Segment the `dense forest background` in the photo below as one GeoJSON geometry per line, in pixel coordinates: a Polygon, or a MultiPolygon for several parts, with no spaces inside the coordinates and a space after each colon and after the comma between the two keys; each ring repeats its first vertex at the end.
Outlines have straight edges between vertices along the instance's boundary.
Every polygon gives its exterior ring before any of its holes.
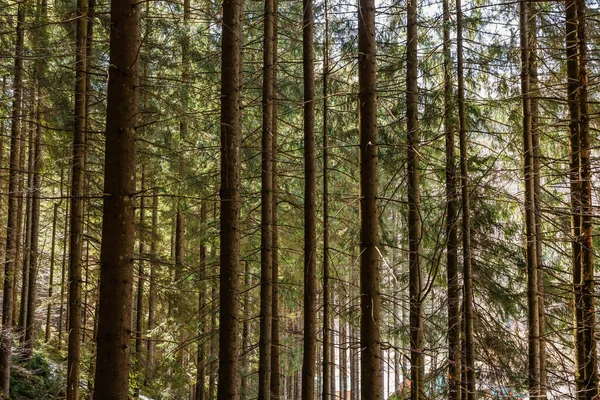
{"type": "Polygon", "coordinates": [[[223,0],[0,0],[0,259],[2,263],[2,328],[0,336],[0,398],[23,399],[319,399],[596,399],[599,393],[595,299],[595,222],[598,212],[600,5],[596,0],[535,1],[449,0],[263,1],[223,0]]]}

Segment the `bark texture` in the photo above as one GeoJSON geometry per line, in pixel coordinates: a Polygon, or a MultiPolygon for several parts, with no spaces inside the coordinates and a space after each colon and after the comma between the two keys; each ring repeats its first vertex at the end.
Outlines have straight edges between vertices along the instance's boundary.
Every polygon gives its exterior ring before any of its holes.
{"type": "Polygon", "coordinates": [[[100,258],[101,263],[97,347],[94,396],[95,400],[127,399],[129,392],[129,375],[131,335],[135,229],[134,224],[134,208],[136,153],[135,139],[138,110],[138,92],[139,66],[138,51],[140,44],[140,4],[133,0],[111,0],[110,60],[107,103],[105,173],[102,238],[100,258]]]}

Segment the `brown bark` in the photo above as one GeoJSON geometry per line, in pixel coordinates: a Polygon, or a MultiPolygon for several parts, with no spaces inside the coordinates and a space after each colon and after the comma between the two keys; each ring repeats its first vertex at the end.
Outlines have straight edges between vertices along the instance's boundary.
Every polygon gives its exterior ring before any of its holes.
{"type": "Polygon", "coordinates": [[[133,251],[135,238],[134,217],[134,208],[136,153],[135,134],[138,109],[138,76],[139,70],[138,51],[140,44],[140,4],[133,0],[111,0],[110,61],[107,104],[105,174],[101,255],[100,288],[94,399],[127,399],[129,387],[129,356],[130,350],[133,277],[133,251]]]}
{"type": "Polygon", "coordinates": [[[324,6],[325,14],[325,35],[323,51],[324,56],[323,63],[323,322],[322,326],[323,332],[323,378],[326,384],[323,393],[323,400],[328,400],[336,393],[330,393],[329,388],[329,384],[332,380],[331,373],[331,363],[330,344],[331,340],[330,335],[330,300],[331,296],[330,291],[330,274],[329,267],[330,263],[329,244],[329,197],[328,156],[329,116],[328,101],[329,57],[329,29],[328,6],[327,0],[325,0],[324,6]]]}
{"type": "Polygon", "coordinates": [[[460,280],[458,270],[458,251],[459,199],[457,189],[455,142],[455,135],[456,125],[454,115],[454,93],[452,79],[453,72],[452,64],[450,30],[451,18],[448,0],[444,0],[443,4],[444,22],[443,36],[444,40],[443,46],[444,60],[444,128],[446,140],[446,214],[447,255],[448,341],[448,399],[453,400],[459,400],[461,394],[460,390],[461,374],[461,350],[460,339],[461,333],[460,280]]]}
{"type": "Polygon", "coordinates": [[[242,0],[224,0],[223,5],[221,98],[221,176],[220,199],[220,294],[219,337],[219,367],[217,396],[219,400],[239,400],[239,365],[238,361],[239,351],[239,300],[240,214],[241,201],[240,196],[240,184],[241,102],[241,85],[242,63],[241,51],[242,43],[242,0]]]}
{"type": "Polygon", "coordinates": [[[21,114],[24,37],[25,3],[18,3],[18,11],[16,33],[15,58],[13,88],[14,93],[12,111],[11,139],[10,162],[7,216],[7,227],[4,270],[2,329],[0,333],[0,392],[9,395],[10,385],[11,355],[13,316],[12,317],[14,298],[14,278],[16,267],[18,232],[18,196],[17,189],[19,178],[19,137],[21,129],[21,114]]]}
{"type": "Polygon", "coordinates": [[[545,333],[544,276],[542,250],[542,219],[540,169],[541,158],[540,139],[539,112],[539,98],[537,63],[537,16],[536,18],[537,8],[534,2],[528,2],[529,11],[529,29],[528,29],[530,52],[529,63],[530,85],[530,91],[533,157],[534,199],[536,244],[536,261],[537,277],[539,333],[540,383],[539,399],[546,399],[547,381],[546,342],[545,333]]]}
{"type": "MultiPolygon", "coordinates": [[[[36,296],[38,269],[39,247],[40,214],[41,176],[42,162],[41,123],[36,124],[35,140],[33,144],[34,148],[33,175],[31,223],[29,274],[27,305],[27,317],[25,321],[25,352],[24,357],[27,359],[31,358],[33,351],[34,323],[36,307],[36,296]]],[[[39,122],[41,95],[39,82],[36,78],[36,105],[35,120],[39,122]]],[[[39,77],[39,66],[36,73],[39,77]]]]}
{"type": "Polygon", "coordinates": [[[272,123],[272,148],[271,152],[272,162],[272,188],[273,192],[272,199],[272,279],[272,335],[271,339],[272,343],[271,356],[271,388],[270,386],[271,399],[276,400],[280,399],[281,395],[280,347],[279,294],[279,275],[278,240],[277,217],[278,219],[277,206],[278,185],[277,174],[277,153],[278,149],[277,136],[277,71],[278,37],[278,0],[273,0],[273,100],[272,123]]]}
{"type": "MultiPolygon", "coordinates": [[[[137,288],[136,311],[135,345],[136,361],[138,368],[143,371],[144,367],[143,351],[144,331],[143,327],[144,323],[144,291],[145,275],[144,262],[146,255],[146,238],[145,213],[146,209],[145,202],[145,191],[146,187],[145,180],[145,172],[142,167],[140,190],[141,195],[139,209],[139,221],[138,236],[139,240],[138,283],[137,288]]],[[[142,383],[140,381],[136,387],[136,394],[139,398],[139,389],[142,383]]],[[[143,376],[139,379],[143,381],[143,376]]]]}
{"type": "Polygon", "coordinates": [[[29,122],[28,127],[27,152],[27,170],[22,173],[27,175],[27,183],[22,192],[25,205],[25,215],[24,213],[25,222],[23,227],[25,230],[23,239],[21,273],[21,294],[18,321],[18,329],[20,344],[23,348],[25,344],[26,322],[27,314],[28,298],[31,252],[32,216],[32,204],[33,178],[33,164],[35,156],[35,148],[34,144],[35,138],[35,130],[33,123],[35,118],[34,114],[31,110],[35,101],[33,93],[36,90],[33,84],[30,90],[31,94],[29,98],[30,111],[28,117],[29,122]]]}
{"type": "Polygon", "coordinates": [[[303,0],[303,62],[304,106],[303,114],[304,124],[304,173],[305,177],[304,198],[304,330],[302,378],[302,400],[313,400],[315,396],[315,381],[317,341],[316,335],[317,303],[316,254],[316,178],[315,155],[315,85],[313,39],[314,35],[313,0],[303,0]]]}
{"type": "MultiPolygon", "coordinates": [[[[63,232],[63,249],[61,269],[60,296],[59,322],[58,327],[58,342],[57,346],[59,350],[62,348],[63,340],[62,340],[64,331],[66,331],[68,325],[64,319],[65,309],[64,297],[65,295],[65,281],[67,266],[68,241],[67,239],[69,235],[69,220],[70,202],[65,200],[65,208],[63,232]]],[[[62,175],[63,171],[61,169],[61,183],[63,179],[62,175]]],[[[63,196],[62,187],[61,188],[61,196],[63,196]]],[[[69,181],[67,178],[67,186],[69,181]]]]}
{"type": "Polygon", "coordinates": [[[457,59],[458,107],[458,119],[460,151],[461,194],[462,200],[462,233],[463,255],[463,288],[464,348],[463,369],[465,378],[463,384],[466,391],[466,396],[464,400],[473,400],[477,397],[475,375],[474,343],[473,328],[473,291],[471,257],[471,233],[470,200],[468,168],[467,118],[466,113],[464,79],[463,50],[463,17],[461,0],[456,0],[457,24],[457,59]]]}
{"type": "Polygon", "coordinates": [[[418,35],[417,28],[417,5],[416,0],[409,0],[407,11],[407,86],[406,94],[407,100],[407,139],[408,193],[409,213],[408,217],[409,237],[409,265],[410,329],[411,369],[411,399],[416,400],[424,399],[424,366],[423,345],[423,320],[421,270],[420,256],[421,228],[422,222],[420,218],[419,157],[418,97],[418,71],[417,48],[418,35]]]}
{"type": "Polygon", "coordinates": [[[272,234],[273,222],[273,175],[272,152],[274,85],[274,0],[264,0],[264,23],[262,109],[261,192],[261,273],[260,296],[260,325],[258,379],[258,400],[266,400],[270,398],[270,389],[271,369],[273,292],[272,283],[273,274],[272,270],[273,238],[272,234]]]}
{"type": "Polygon", "coordinates": [[[51,335],[51,313],[53,304],[52,300],[53,292],[53,287],[55,259],[56,230],[58,214],[59,203],[55,203],[53,210],[52,235],[50,253],[50,267],[48,285],[48,301],[46,317],[45,341],[47,344],[50,339],[51,335]]]}
{"type": "Polygon", "coordinates": [[[520,26],[521,70],[521,86],[523,127],[523,159],[525,195],[524,203],[525,211],[526,251],[527,280],[528,316],[528,378],[529,396],[536,399],[539,394],[540,386],[539,328],[538,292],[537,256],[534,189],[534,177],[531,108],[531,86],[529,69],[530,65],[530,56],[528,24],[528,7],[525,0],[519,2],[520,26]]]}
{"type": "MultiPolygon", "coordinates": [[[[241,398],[246,399],[250,397],[250,390],[251,386],[249,384],[251,374],[249,366],[248,367],[249,354],[252,350],[252,345],[250,339],[251,330],[250,323],[251,322],[249,318],[243,318],[242,339],[241,358],[242,362],[241,393],[241,398]]],[[[250,290],[253,286],[253,281],[248,262],[245,263],[244,278],[244,286],[245,290],[243,298],[243,311],[245,315],[250,315],[252,306],[250,296],[250,290]]]]}
{"type": "Polygon", "coordinates": [[[571,216],[572,260],[575,311],[574,315],[575,378],[577,399],[585,399],[584,383],[585,375],[585,355],[583,345],[583,339],[581,327],[582,317],[582,293],[580,284],[581,280],[581,255],[582,251],[579,239],[581,235],[581,191],[580,168],[580,110],[578,102],[579,81],[578,58],[577,11],[578,5],[576,0],[567,0],[565,6],[566,18],[567,92],[569,115],[570,155],[570,167],[571,216]]]}
{"type": "Polygon", "coordinates": [[[374,0],[359,0],[358,25],[359,75],[359,95],[360,107],[359,112],[360,156],[360,289],[361,327],[360,331],[361,365],[361,399],[383,399],[383,377],[381,373],[380,314],[381,302],[379,290],[380,283],[379,228],[379,214],[377,204],[378,178],[377,167],[378,162],[377,149],[377,98],[376,75],[375,8],[374,0]]]}
{"type": "Polygon", "coordinates": [[[575,282],[576,288],[575,293],[581,297],[575,303],[577,308],[581,309],[576,328],[581,336],[582,364],[580,364],[578,373],[583,373],[581,391],[580,396],[587,400],[595,399],[598,393],[598,367],[595,331],[595,307],[594,294],[595,290],[593,256],[593,230],[592,226],[593,218],[591,181],[590,138],[590,121],[588,99],[587,47],[586,24],[586,5],[584,0],[575,0],[576,30],[576,38],[578,61],[576,102],[579,109],[578,129],[579,143],[578,147],[579,165],[580,193],[578,197],[580,218],[580,236],[576,238],[580,248],[578,263],[580,270],[580,280],[575,282]]]}
{"type": "MultiPolygon", "coordinates": [[[[205,381],[205,376],[206,364],[205,360],[206,336],[205,312],[206,304],[206,247],[205,238],[201,236],[199,253],[200,261],[199,272],[198,276],[199,280],[198,315],[200,319],[200,323],[199,338],[197,342],[197,358],[196,363],[197,369],[194,400],[206,400],[205,381]]],[[[201,202],[200,221],[202,231],[206,231],[207,222],[206,215],[206,201],[201,202]]]]}
{"type": "MultiPolygon", "coordinates": [[[[147,327],[149,333],[156,327],[155,316],[155,310],[156,294],[157,290],[156,285],[156,268],[158,240],[158,188],[155,186],[152,193],[153,198],[152,207],[152,228],[150,248],[150,274],[148,300],[148,318],[147,327]]],[[[148,340],[147,345],[147,370],[151,371],[154,361],[154,340],[148,340]]]]}
{"type": "Polygon", "coordinates": [[[79,396],[79,384],[81,341],[82,337],[81,320],[82,305],[81,299],[84,216],[84,204],[83,200],[84,192],[85,157],[86,97],[86,68],[87,0],[78,0],[77,9],[75,100],[72,178],[71,187],[70,249],[69,258],[69,324],[67,382],[67,400],[77,400],[79,396]]]}

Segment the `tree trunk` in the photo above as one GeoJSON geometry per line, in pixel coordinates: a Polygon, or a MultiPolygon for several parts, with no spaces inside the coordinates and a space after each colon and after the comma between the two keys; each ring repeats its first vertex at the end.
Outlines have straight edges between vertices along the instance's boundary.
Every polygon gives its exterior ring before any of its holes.
{"type": "Polygon", "coordinates": [[[530,54],[529,61],[531,114],[533,157],[534,199],[535,228],[536,236],[536,257],[538,305],[539,333],[540,374],[539,379],[540,384],[539,399],[546,399],[547,381],[545,325],[544,284],[543,258],[542,255],[542,212],[540,194],[541,196],[540,169],[541,155],[540,144],[538,75],[537,70],[537,18],[536,16],[537,8],[534,2],[528,2],[529,14],[529,27],[528,32],[529,38],[530,54]]]}
{"type": "Polygon", "coordinates": [[[277,157],[278,146],[277,139],[277,72],[278,38],[278,0],[273,0],[273,99],[272,122],[272,148],[271,152],[272,164],[272,189],[273,193],[272,198],[273,205],[272,206],[272,335],[271,339],[272,343],[271,356],[271,384],[270,391],[272,400],[279,400],[281,395],[280,346],[280,340],[279,301],[279,275],[278,238],[277,217],[278,219],[277,206],[278,202],[277,157]]]}
{"type": "Polygon", "coordinates": [[[303,0],[303,71],[304,93],[304,109],[303,113],[304,123],[304,173],[305,177],[304,198],[304,330],[302,378],[302,400],[313,400],[315,396],[315,382],[317,342],[316,337],[317,299],[316,258],[316,178],[315,155],[315,86],[313,40],[314,36],[313,5],[313,0],[303,0]]]}
{"type": "Polygon", "coordinates": [[[328,117],[328,103],[329,55],[329,29],[328,6],[327,0],[325,0],[324,6],[325,16],[325,34],[323,52],[323,162],[323,327],[323,378],[326,383],[323,393],[323,400],[327,400],[334,397],[334,393],[329,393],[328,384],[331,380],[331,363],[330,344],[331,340],[330,335],[330,297],[331,299],[329,278],[330,274],[329,267],[330,262],[329,245],[329,192],[328,187],[329,183],[328,179],[328,138],[329,134],[328,117]]]}
{"type": "Polygon", "coordinates": [[[534,179],[532,131],[531,111],[530,56],[528,25],[528,7],[525,0],[519,2],[520,24],[521,71],[521,84],[523,127],[523,150],[525,198],[524,200],[525,210],[526,250],[528,315],[528,377],[529,397],[538,398],[540,387],[539,324],[537,268],[537,256],[534,189],[534,179]]]}
{"type": "MultiPolygon", "coordinates": [[[[139,369],[144,370],[145,368],[142,349],[144,337],[143,323],[144,307],[144,285],[145,277],[144,262],[146,250],[145,217],[145,191],[146,187],[145,182],[145,172],[142,168],[140,189],[139,222],[138,236],[139,240],[138,282],[137,289],[136,320],[136,327],[135,331],[136,339],[135,344],[136,362],[139,369]]],[[[136,398],[139,398],[139,389],[144,378],[142,376],[136,388],[136,398]]]]}
{"type": "MultiPolygon", "coordinates": [[[[576,38],[578,61],[578,68],[576,101],[579,108],[579,144],[578,148],[579,164],[580,194],[579,198],[580,204],[579,212],[581,216],[580,223],[580,235],[577,239],[579,243],[580,251],[579,266],[580,270],[580,280],[574,284],[580,287],[575,290],[576,295],[580,293],[580,299],[574,304],[581,309],[581,318],[577,323],[577,328],[581,336],[582,364],[579,365],[579,373],[583,373],[582,386],[582,396],[587,400],[595,399],[598,393],[598,387],[597,354],[595,332],[595,307],[594,294],[595,290],[593,256],[593,236],[592,227],[593,217],[591,177],[590,121],[588,99],[587,47],[586,26],[586,6],[584,0],[575,0],[576,27],[577,31],[576,38]]],[[[571,6],[569,0],[566,5],[571,6]]],[[[567,24],[571,20],[567,18],[567,24]]]]}
{"type": "MultiPolygon", "coordinates": [[[[30,359],[33,352],[34,324],[35,320],[36,302],[37,277],[38,273],[39,245],[40,217],[41,176],[42,162],[41,124],[37,122],[36,129],[34,147],[33,175],[31,224],[31,228],[29,274],[27,306],[27,317],[25,321],[25,358],[30,359]]],[[[40,85],[36,78],[36,85],[37,90],[36,99],[36,121],[40,121],[40,106],[41,98],[40,85]]],[[[36,73],[39,77],[39,67],[36,73]]]]}
{"type": "MultiPolygon", "coordinates": [[[[25,218],[23,243],[24,243],[22,252],[23,256],[23,261],[21,267],[22,271],[21,282],[21,293],[18,324],[19,339],[22,347],[25,347],[25,341],[28,298],[31,252],[32,218],[33,166],[35,155],[35,148],[34,144],[35,138],[35,129],[32,122],[35,118],[34,113],[30,111],[28,117],[29,121],[28,126],[27,153],[28,153],[26,174],[27,176],[27,184],[22,193],[24,194],[25,210],[24,218],[25,218]]],[[[33,84],[30,89],[31,94],[29,104],[31,110],[35,101],[33,94],[35,88],[33,84]]]]}
{"type": "Polygon", "coordinates": [[[361,337],[360,341],[361,355],[361,399],[383,399],[383,377],[381,371],[380,325],[380,311],[381,303],[379,289],[380,284],[379,227],[379,214],[377,206],[378,177],[377,168],[378,161],[377,148],[377,103],[376,70],[375,13],[375,0],[359,0],[358,27],[359,71],[359,98],[360,102],[359,117],[360,149],[360,265],[361,337]]]}
{"type": "Polygon", "coordinates": [[[81,297],[84,215],[84,182],[85,168],[84,161],[85,157],[86,123],[86,68],[87,0],[78,0],[77,9],[76,68],[74,126],[73,156],[71,194],[70,242],[69,265],[69,330],[68,349],[67,400],[75,400],[79,398],[80,349],[82,336],[81,323],[81,297]]]}
{"type": "Polygon", "coordinates": [[[138,76],[139,70],[138,51],[140,43],[140,4],[133,0],[111,0],[110,61],[107,104],[105,173],[101,259],[98,331],[94,399],[127,399],[129,387],[129,349],[131,338],[131,324],[133,277],[133,251],[135,238],[134,215],[135,174],[136,158],[135,133],[138,110],[138,76]]]}
{"type": "MultiPolygon", "coordinates": [[[[252,350],[252,345],[250,339],[251,331],[250,333],[251,328],[250,324],[251,322],[250,318],[246,317],[243,320],[241,356],[242,361],[241,384],[241,398],[246,399],[250,398],[250,387],[249,383],[251,374],[249,366],[249,354],[252,350]]],[[[244,315],[250,315],[252,306],[250,298],[251,290],[253,286],[253,281],[248,262],[245,262],[244,279],[244,286],[245,290],[243,298],[243,309],[244,315]]]]}
{"type": "Polygon", "coordinates": [[[18,196],[17,189],[19,178],[19,137],[21,129],[21,114],[24,37],[25,3],[18,3],[18,11],[16,33],[15,58],[13,89],[13,102],[12,113],[10,163],[7,216],[7,230],[5,254],[3,298],[2,329],[0,333],[0,391],[8,396],[10,388],[11,353],[12,341],[12,330],[13,320],[12,316],[14,299],[13,294],[14,277],[16,268],[16,250],[18,239],[18,196]]]}
{"type": "Polygon", "coordinates": [[[460,400],[461,354],[460,336],[461,332],[460,281],[458,271],[458,237],[459,211],[456,172],[455,138],[454,95],[452,80],[452,64],[450,30],[451,18],[448,0],[444,0],[443,4],[444,22],[443,43],[444,63],[444,126],[446,141],[446,211],[447,215],[446,222],[447,245],[448,323],[448,400],[460,400]]]}
{"type": "Polygon", "coordinates": [[[585,392],[585,351],[583,345],[583,333],[582,329],[583,315],[582,303],[581,270],[582,250],[580,241],[581,235],[581,210],[582,206],[580,164],[580,107],[578,102],[579,82],[578,38],[577,34],[578,14],[578,2],[574,0],[568,0],[565,5],[566,17],[567,88],[568,92],[570,147],[570,180],[571,202],[571,225],[573,276],[575,313],[574,320],[575,373],[576,393],[576,399],[586,399],[585,392]]]}
{"type": "Polygon", "coordinates": [[[409,213],[408,217],[409,235],[410,323],[411,373],[411,399],[416,400],[424,399],[424,370],[423,339],[422,287],[421,278],[420,252],[421,232],[419,173],[419,146],[418,107],[418,71],[417,48],[418,35],[417,28],[417,0],[409,0],[407,11],[407,116],[407,139],[408,193],[409,213]]]}
{"type": "Polygon", "coordinates": [[[238,361],[239,351],[239,298],[240,214],[241,201],[240,196],[240,184],[241,162],[240,158],[241,128],[241,99],[242,59],[241,55],[242,39],[242,0],[225,0],[223,4],[221,98],[221,177],[220,198],[221,202],[220,225],[220,282],[219,351],[218,400],[239,400],[239,365],[238,361]]]}
{"type": "Polygon", "coordinates": [[[458,104],[458,117],[460,152],[461,189],[462,201],[462,222],[463,262],[463,294],[465,330],[464,335],[465,349],[464,362],[465,380],[464,384],[467,394],[466,400],[474,400],[477,396],[476,390],[473,327],[473,290],[471,260],[471,234],[470,201],[468,169],[468,158],[467,125],[465,99],[463,57],[463,18],[461,0],[456,0],[457,24],[457,58],[458,104]]]}
{"type": "MultiPolygon", "coordinates": [[[[150,275],[148,301],[148,316],[147,329],[149,333],[156,328],[155,315],[155,304],[157,295],[156,280],[156,264],[158,253],[158,199],[158,188],[155,186],[153,190],[152,217],[152,226],[150,254],[150,275]]],[[[154,340],[147,340],[147,371],[151,371],[154,363],[154,340]]],[[[145,378],[149,379],[149,374],[147,373],[145,378]]]]}
{"type": "MultiPolygon", "coordinates": [[[[68,246],[69,226],[69,220],[70,202],[65,200],[64,228],[63,229],[63,249],[61,269],[60,299],[59,321],[58,328],[59,333],[57,346],[59,350],[62,348],[63,340],[63,333],[67,327],[66,321],[64,321],[65,307],[64,299],[65,291],[65,279],[67,267],[66,256],[67,258],[68,246]]],[[[62,181],[62,171],[61,169],[61,183],[62,181]]],[[[61,198],[63,195],[61,187],[61,198]]],[[[67,186],[69,181],[67,178],[67,186]]]]}
{"type": "MultiPolygon", "coordinates": [[[[198,349],[197,356],[197,370],[195,390],[195,400],[206,400],[205,385],[205,355],[206,327],[204,314],[206,306],[206,248],[205,237],[200,237],[200,249],[199,254],[200,258],[199,275],[199,281],[198,316],[200,319],[200,325],[199,338],[197,342],[198,349]]],[[[202,200],[200,214],[200,224],[203,231],[207,228],[206,206],[206,202],[202,200]]]]}
{"type": "Polygon", "coordinates": [[[53,210],[52,234],[50,254],[50,268],[48,284],[48,301],[46,317],[45,343],[48,343],[50,339],[51,335],[51,316],[53,301],[52,303],[55,258],[56,229],[57,224],[58,212],[59,203],[55,203],[53,210]]]}
{"type": "Polygon", "coordinates": [[[272,150],[274,87],[274,0],[264,0],[264,31],[263,54],[262,112],[261,191],[261,274],[260,297],[260,326],[258,380],[258,400],[266,400],[270,398],[270,388],[271,369],[273,292],[272,283],[273,274],[272,270],[273,238],[272,234],[273,222],[273,173],[272,150]]]}

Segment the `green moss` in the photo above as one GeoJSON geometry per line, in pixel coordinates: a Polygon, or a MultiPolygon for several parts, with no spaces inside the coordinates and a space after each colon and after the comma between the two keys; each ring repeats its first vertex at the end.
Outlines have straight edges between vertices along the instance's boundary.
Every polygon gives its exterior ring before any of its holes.
{"type": "Polygon", "coordinates": [[[62,386],[58,377],[58,371],[55,371],[47,359],[42,354],[35,354],[31,359],[24,361],[15,360],[11,373],[11,400],[24,400],[28,399],[37,400],[53,400],[63,397],[62,386]]]}

